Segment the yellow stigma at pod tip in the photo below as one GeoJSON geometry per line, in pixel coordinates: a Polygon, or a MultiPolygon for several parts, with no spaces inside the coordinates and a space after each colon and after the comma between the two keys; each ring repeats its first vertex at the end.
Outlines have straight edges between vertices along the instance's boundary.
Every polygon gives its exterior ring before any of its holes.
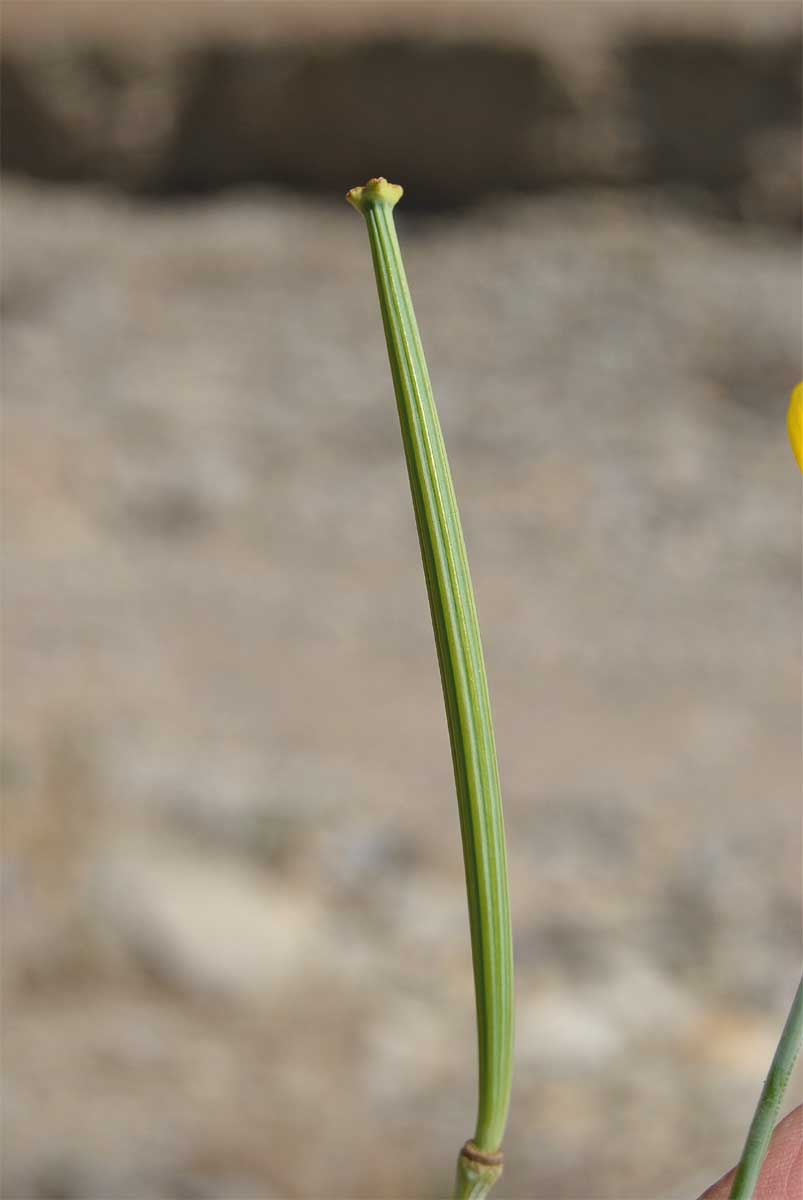
{"type": "Polygon", "coordinates": [[[803,473],[803,383],[800,383],[792,392],[787,418],[787,424],[791,445],[800,468],[803,473]]]}
{"type": "Polygon", "coordinates": [[[365,185],[352,188],[346,195],[346,199],[354,208],[363,213],[376,204],[383,203],[394,207],[403,194],[403,188],[399,185],[389,183],[383,176],[369,180],[365,185]]]}

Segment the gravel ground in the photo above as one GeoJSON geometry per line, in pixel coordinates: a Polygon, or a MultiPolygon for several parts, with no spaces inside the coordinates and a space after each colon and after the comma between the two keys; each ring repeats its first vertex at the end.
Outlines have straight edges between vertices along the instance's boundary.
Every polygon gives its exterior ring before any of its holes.
{"type": "MultiPolygon", "coordinates": [[[[432,640],[364,229],[348,208],[255,189],[194,205],[142,206],[97,192],[6,184],[4,200],[5,592],[5,1193],[10,1200],[444,1196],[474,1107],[473,1003],[459,837],[432,640]]],[[[484,633],[506,805],[517,960],[518,1051],[503,1197],[639,1200],[693,1195],[735,1159],[794,986],[800,947],[800,484],[783,430],[788,392],[801,375],[799,239],[680,213],[656,196],[602,194],[493,202],[462,217],[400,218],[401,234],[461,504],[484,633]]]]}

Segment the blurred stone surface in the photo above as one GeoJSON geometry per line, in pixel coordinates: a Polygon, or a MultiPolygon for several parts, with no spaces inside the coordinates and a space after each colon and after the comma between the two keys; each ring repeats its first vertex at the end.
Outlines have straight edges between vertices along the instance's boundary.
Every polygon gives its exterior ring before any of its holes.
{"type": "MultiPolygon", "coordinates": [[[[432,639],[364,228],[348,206],[253,189],[190,204],[144,205],[93,190],[6,183],[3,210],[5,599],[4,828],[4,1195],[98,1200],[331,1196],[334,1163],[342,1197],[443,1196],[474,1115],[473,1001],[458,826],[432,639]]],[[[800,484],[783,427],[789,388],[801,377],[799,249],[795,234],[691,216],[655,193],[608,193],[498,200],[449,219],[399,212],[400,229],[461,503],[484,633],[505,794],[518,971],[519,1046],[503,1196],[635,1198],[692,1195],[736,1158],[797,973],[800,939],[800,484]]]]}
{"type": "Polygon", "coordinates": [[[609,184],[645,184],[680,189],[693,204],[713,205],[731,217],[790,225],[800,224],[801,16],[798,5],[770,0],[760,4],[448,4],[181,5],[186,17],[179,23],[161,6],[63,5],[8,3],[4,44],[3,160],[5,168],[49,180],[90,177],[130,190],[165,193],[205,191],[232,184],[267,183],[331,192],[378,173],[403,180],[414,205],[450,208],[495,192],[609,184]]]}

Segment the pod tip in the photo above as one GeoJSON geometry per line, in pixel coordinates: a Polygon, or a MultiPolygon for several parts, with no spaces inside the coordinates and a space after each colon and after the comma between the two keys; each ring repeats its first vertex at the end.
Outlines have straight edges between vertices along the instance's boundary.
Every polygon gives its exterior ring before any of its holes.
{"type": "Polygon", "coordinates": [[[371,178],[365,185],[350,189],[346,195],[347,201],[356,209],[364,214],[371,208],[380,204],[386,204],[392,209],[403,195],[403,188],[399,185],[390,183],[383,177],[371,178]]]}

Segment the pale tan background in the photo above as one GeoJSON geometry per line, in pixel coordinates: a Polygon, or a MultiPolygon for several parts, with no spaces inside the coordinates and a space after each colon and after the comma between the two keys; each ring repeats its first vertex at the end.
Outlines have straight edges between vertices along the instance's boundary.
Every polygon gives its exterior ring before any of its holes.
{"type": "Polygon", "coordinates": [[[473,1126],[475,1079],[472,985],[456,810],[432,639],[364,229],[341,192],[379,171],[409,183],[399,225],[462,508],[484,634],[505,798],[517,964],[518,1049],[502,1198],[638,1200],[694,1196],[736,1157],[796,981],[800,955],[801,620],[800,483],[783,429],[789,390],[801,375],[799,12],[797,4],[243,5],[4,4],[4,648],[3,1193],[11,1200],[143,1200],[446,1196],[456,1151],[473,1126]],[[385,110],[377,117],[354,72],[380,62],[385,110]]]}

